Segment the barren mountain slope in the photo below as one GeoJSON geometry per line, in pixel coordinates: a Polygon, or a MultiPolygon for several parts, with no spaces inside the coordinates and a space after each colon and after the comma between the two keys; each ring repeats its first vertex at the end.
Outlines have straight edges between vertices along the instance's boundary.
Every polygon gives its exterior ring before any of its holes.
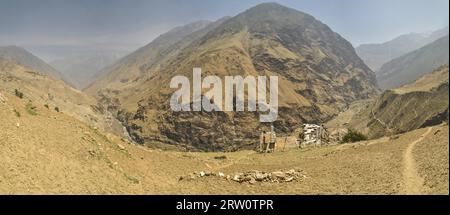
{"type": "Polygon", "coordinates": [[[185,159],[174,158],[168,154],[149,152],[132,145],[113,135],[105,135],[86,124],[72,117],[41,106],[36,106],[35,115],[26,110],[28,101],[16,97],[0,89],[0,156],[0,194],[102,194],[161,193],[175,192],[176,189],[166,190],[176,184],[176,177],[172,180],[167,181],[169,174],[175,174],[167,168],[176,163],[177,167],[187,171],[193,162],[185,159]]]}
{"type": "Polygon", "coordinates": [[[96,94],[97,91],[100,91],[105,88],[120,90],[128,85],[132,85],[141,78],[146,66],[158,63],[159,59],[176,51],[189,43],[189,41],[185,41],[186,37],[194,32],[201,30],[214,24],[208,21],[199,21],[197,22],[191,23],[185,26],[177,27],[166,33],[161,35],[149,44],[126,56],[112,65],[105,68],[96,75],[94,82],[87,87],[86,91],[92,94],[96,94]]]}
{"type": "Polygon", "coordinates": [[[61,78],[61,74],[56,70],[45,62],[32,54],[26,50],[20,47],[14,46],[3,46],[5,47],[0,47],[0,58],[1,58],[14,61],[25,67],[32,69],[36,71],[40,71],[45,74],[57,79],[61,78]]]}
{"type": "Polygon", "coordinates": [[[378,137],[400,133],[432,125],[435,125],[448,120],[449,96],[448,92],[449,88],[449,75],[447,64],[424,76],[412,83],[396,89],[385,91],[382,95],[370,102],[364,102],[362,108],[355,108],[348,110],[349,114],[341,114],[330,122],[329,125],[335,124],[340,121],[346,121],[348,123],[343,127],[351,128],[362,131],[372,137],[378,137]],[[346,120],[343,118],[350,118],[346,120]]]}
{"type": "Polygon", "coordinates": [[[133,138],[138,142],[153,145],[159,143],[167,143],[190,150],[232,150],[245,147],[252,148],[257,139],[257,132],[266,129],[270,125],[258,123],[258,113],[226,113],[222,112],[206,113],[194,113],[190,112],[172,113],[169,107],[169,98],[174,89],[169,88],[170,79],[177,75],[183,75],[191,79],[193,67],[202,67],[203,77],[207,75],[216,75],[222,78],[227,75],[255,76],[262,75],[277,75],[279,79],[279,120],[273,124],[278,132],[290,132],[304,122],[322,122],[346,107],[352,101],[374,96],[377,92],[374,74],[357,56],[351,44],[313,17],[304,13],[272,3],[259,5],[223,22],[172,56],[167,56],[162,64],[148,65],[136,82],[131,84],[126,82],[118,85],[93,85],[91,89],[103,89],[96,92],[102,99],[118,110],[118,117],[125,123],[133,138]]]}
{"type": "Polygon", "coordinates": [[[6,94],[22,94],[23,100],[33,106],[41,108],[46,105],[49,109],[53,110],[57,109],[62,112],[90,124],[93,127],[120,135],[124,133],[121,125],[108,111],[96,106],[96,100],[80,91],[69,86],[62,81],[51,77],[40,72],[26,68],[14,62],[0,58],[0,89],[6,94]]]}

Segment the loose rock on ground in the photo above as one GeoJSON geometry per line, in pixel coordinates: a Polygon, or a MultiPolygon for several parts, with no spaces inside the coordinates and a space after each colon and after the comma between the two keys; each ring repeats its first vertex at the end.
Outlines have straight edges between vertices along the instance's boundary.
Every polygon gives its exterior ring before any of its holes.
{"type": "Polygon", "coordinates": [[[241,183],[245,183],[254,184],[259,182],[278,183],[283,183],[303,180],[306,176],[303,170],[297,169],[291,169],[289,170],[284,170],[269,172],[254,170],[249,171],[245,172],[238,172],[231,174],[226,174],[222,172],[217,172],[217,173],[209,171],[205,171],[195,172],[186,176],[179,177],[179,181],[186,180],[193,180],[205,177],[214,177],[220,179],[241,183]]]}

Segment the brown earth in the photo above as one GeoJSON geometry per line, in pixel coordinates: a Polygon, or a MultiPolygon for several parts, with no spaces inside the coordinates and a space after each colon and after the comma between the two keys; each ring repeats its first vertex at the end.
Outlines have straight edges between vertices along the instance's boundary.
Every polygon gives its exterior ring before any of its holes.
{"type": "Polygon", "coordinates": [[[40,72],[21,65],[14,61],[0,58],[0,90],[7,94],[14,94],[16,90],[23,95],[23,100],[33,106],[47,107],[52,110],[56,108],[61,112],[73,117],[101,130],[114,133],[121,136],[125,136],[123,127],[117,119],[115,119],[109,111],[97,106],[97,101],[93,97],[89,96],[78,90],[70,86],[61,80],[40,72]]]}
{"type": "Polygon", "coordinates": [[[448,194],[448,124],[417,130],[393,137],[356,143],[316,148],[297,149],[269,154],[260,154],[253,151],[244,151],[225,153],[185,152],[174,152],[149,149],[129,143],[113,135],[105,135],[73,117],[40,106],[36,108],[37,115],[32,115],[26,111],[26,102],[4,91],[0,91],[0,164],[0,193],[5,194],[401,194],[410,181],[405,175],[408,162],[413,158],[418,176],[424,180],[420,194],[448,194]],[[277,170],[294,168],[302,170],[307,177],[303,180],[286,183],[239,183],[218,178],[209,177],[179,181],[179,177],[195,172],[206,171],[222,172],[226,174],[256,170],[272,172],[277,170]],[[409,154],[405,162],[405,153],[409,154]],[[20,118],[15,114],[20,111],[20,118]]]}

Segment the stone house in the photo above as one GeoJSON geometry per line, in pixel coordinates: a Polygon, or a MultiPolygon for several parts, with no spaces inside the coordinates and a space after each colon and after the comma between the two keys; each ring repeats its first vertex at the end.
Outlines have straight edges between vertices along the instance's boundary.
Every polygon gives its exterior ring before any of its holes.
{"type": "Polygon", "coordinates": [[[329,143],[328,138],[328,133],[326,129],[321,125],[311,124],[304,124],[302,130],[302,131],[299,136],[300,136],[300,147],[302,147],[312,145],[317,146],[329,143]]]}

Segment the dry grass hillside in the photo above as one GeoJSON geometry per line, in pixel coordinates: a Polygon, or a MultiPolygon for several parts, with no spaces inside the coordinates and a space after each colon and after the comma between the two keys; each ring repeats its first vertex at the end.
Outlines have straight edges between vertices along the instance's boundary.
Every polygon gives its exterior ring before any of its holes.
{"type": "Polygon", "coordinates": [[[448,125],[443,125],[421,129],[390,138],[385,138],[363,142],[316,148],[308,148],[268,154],[260,154],[253,151],[243,151],[228,153],[211,153],[199,152],[193,153],[152,150],[129,143],[113,135],[104,135],[81,121],[61,113],[41,107],[35,109],[36,115],[29,113],[26,109],[27,102],[7,93],[0,91],[0,177],[0,194],[7,194],[396,194],[409,193],[432,194],[448,194],[448,125]],[[179,180],[180,176],[184,176],[201,171],[222,172],[227,175],[254,170],[269,171],[296,169],[306,176],[295,181],[283,183],[259,182],[252,184],[246,182],[240,183],[216,176],[179,180]]]}
{"type": "Polygon", "coordinates": [[[35,106],[40,108],[44,106],[51,110],[59,109],[59,111],[83,121],[102,130],[122,135],[123,129],[119,122],[106,110],[102,109],[97,106],[97,102],[94,98],[87,95],[82,92],[71,87],[62,81],[48,76],[42,73],[20,65],[13,61],[2,59],[0,57],[0,89],[6,94],[12,94],[21,93],[24,101],[31,106],[35,106]]]}
{"type": "Polygon", "coordinates": [[[410,131],[419,128],[439,124],[442,122],[448,122],[449,98],[449,78],[448,65],[444,65],[432,72],[420,78],[414,82],[395,89],[386,91],[376,99],[360,102],[350,106],[350,108],[327,123],[329,127],[333,132],[337,129],[346,128],[352,128],[360,131],[368,135],[369,137],[374,138],[410,131]]]}

